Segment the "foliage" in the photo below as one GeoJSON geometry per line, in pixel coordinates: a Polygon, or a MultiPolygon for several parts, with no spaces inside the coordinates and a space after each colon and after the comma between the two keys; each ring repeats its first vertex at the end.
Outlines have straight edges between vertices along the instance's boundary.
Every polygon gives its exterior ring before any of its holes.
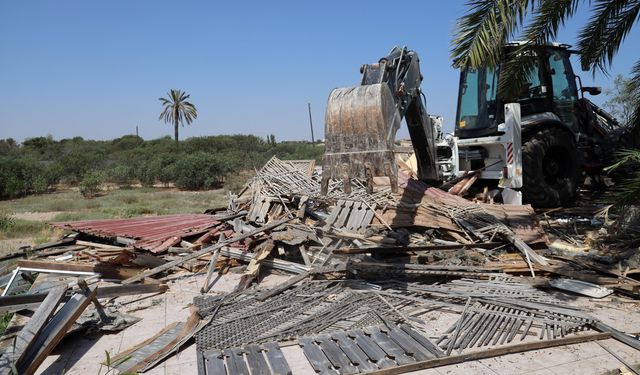
{"type": "MultiPolygon", "coordinates": [[[[605,72],[611,64],[618,50],[639,18],[640,0],[596,0],[588,2],[581,2],[577,0],[469,0],[467,13],[458,20],[452,43],[451,56],[456,67],[478,68],[485,65],[495,67],[500,61],[504,44],[513,37],[517,30],[523,31],[518,39],[528,43],[546,43],[556,38],[560,26],[575,14],[579,6],[588,6],[592,15],[579,34],[578,49],[582,64],[589,67],[594,73],[599,70],[605,72]]],[[[531,68],[529,62],[516,58],[510,58],[502,67],[499,91],[503,91],[509,87],[518,87],[531,68]]],[[[634,93],[632,123],[640,126],[640,94],[640,64],[639,59],[632,70],[629,85],[630,92],[634,93]]],[[[524,46],[513,51],[513,57],[522,56],[524,46]]]]}
{"type": "Polygon", "coordinates": [[[159,117],[159,120],[162,120],[166,123],[174,124],[174,134],[176,145],[178,142],[178,125],[184,126],[185,121],[189,125],[198,115],[196,107],[188,101],[190,95],[180,90],[172,89],[168,92],[167,98],[159,98],[164,108],[159,117]]]}
{"type": "Polygon", "coordinates": [[[221,187],[224,181],[224,177],[231,169],[228,162],[221,157],[202,152],[183,155],[180,159],[176,161],[173,171],[175,178],[175,183],[178,188],[193,190],[206,188],[208,189],[221,187]]]}
{"type": "Polygon", "coordinates": [[[613,88],[606,90],[605,94],[609,97],[607,101],[603,103],[603,107],[613,115],[622,125],[629,125],[633,114],[633,105],[635,98],[632,92],[629,79],[625,79],[622,75],[618,74],[614,79],[614,83],[613,88]]]}
{"type": "Polygon", "coordinates": [[[0,157],[0,198],[14,198],[33,193],[39,193],[47,191],[49,184],[49,180],[56,179],[47,175],[42,165],[30,158],[18,158],[11,156],[0,157]]]}
{"type": "Polygon", "coordinates": [[[4,209],[0,209],[0,231],[2,231],[6,232],[12,229],[15,225],[15,220],[12,215],[12,213],[7,210],[4,209]]]}
{"type": "Polygon", "coordinates": [[[609,172],[614,172],[620,169],[625,169],[626,179],[616,184],[615,188],[608,192],[607,197],[609,202],[621,205],[637,205],[640,200],[640,173],[637,172],[640,168],[640,150],[635,149],[633,150],[624,150],[619,153],[617,162],[605,169],[609,172]]]}
{"type": "MultiPolygon", "coordinates": [[[[115,183],[122,186],[139,184],[150,187],[159,183],[169,186],[177,183],[178,177],[182,177],[181,187],[187,189],[193,184],[185,182],[188,174],[178,169],[177,163],[195,165],[202,159],[211,160],[211,166],[204,167],[203,172],[210,181],[196,181],[193,185],[198,189],[223,185],[228,174],[260,168],[273,154],[283,159],[310,159],[321,160],[324,149],[323,145],[304,142],[275,142],[274,137],[269,137],[269,141],[253,135],[225,135],[189,138],[181,142],[180,150],[176,150],[174,142],[170,136],[146,141],[132,135],[127,135],[110,141],[85,140],[79,137],[71,139],[54,140],[47,137],[32,138],[21,145],[0,139],[0,199],[15,198],[36,193],[52,191],[57,184],[79,185],[86,175],[95,172],[101,173],[105,182],[115,183]],[[199,155],[191,159],[188,155],[199,155]]],[[[60,207],[52,207],[54,211],[61,211],[60,207]]],[[[51,205],[59,205],[56,201],[51,205]]]]}
{"type": "Polygon", "coordinates": [[[79,190],[82,196],[86,198],[91,198],[95,197],[100,190],[100,187],[102,183],[102,175],[97,172],[86,173],[79,185],[79,190]]]}
{"type": "Polygon", "coordinates": [[[0,335],[3,335],[7,328],[13,316],[13,313],[7,312],[0,316],[0,335]]]}

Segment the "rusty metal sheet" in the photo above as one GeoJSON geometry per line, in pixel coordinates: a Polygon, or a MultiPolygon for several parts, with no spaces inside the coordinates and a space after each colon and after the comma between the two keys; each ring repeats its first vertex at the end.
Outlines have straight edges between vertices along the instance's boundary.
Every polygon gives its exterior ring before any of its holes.
{"type": "Polygon", "coordinates": [[[159,253],[165,251],[171,246],[179,242],[183,238],[204,233],[221,223],[212,216],[204,214],[182,214],[180,215],[169,215],[123,219],[90,220],[52,223],[52,226],[104,238],[111,239],[118,237],[123,237],[135,240],[133,247],[159,253]]]}

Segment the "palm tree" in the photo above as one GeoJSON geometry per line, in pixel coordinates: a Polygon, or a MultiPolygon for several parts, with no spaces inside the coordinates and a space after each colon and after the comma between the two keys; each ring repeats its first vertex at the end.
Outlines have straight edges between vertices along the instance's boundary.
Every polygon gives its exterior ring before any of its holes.
{"type": "MultiPolygon", "coordinates": [[[[560,27],[575,14],[580,6],[591,6],[591,16],[586,25],[581,29],[577,47],[580,53],[582,65],[590,68],[593,73],[600,71],[606,73],[625,38],[639,19],[640,9],[640,0],[468,0],[469,12],[458,20],[456,30],[452,43],[451,56],[456,67],[477,68],[484,65],[495,67],[500,61],[503,46],[520,30],[521,34],[519,39],[532,43],[542,44],[555,38],[560,27]]],[[[632,124],[640,128],[640,58],[634,65],[631,72],[629,87],[635,98],[632,124]]],[[[503,68],[503,74],[510,78],[520,79],[526,77],[528,65],[518,58],[510,58],[503,68]]],[[[502,79],[503,84],[513,83],[512,79],[502,79]]],[[[514,51],[514,56],[521,55],[518,51],[514,51]]]]}
{"type": "Polygon", "coordinates": [[[164,108],[158,119],[162,120],[166,123],[174,124],[174,133],[176,145],[178,145],[179,123],[183,126],[185,122],[189,125],[193,120],[197,118],[197,108],[192,104],[186,100],[191,96],[180,90],[172,89],[168,92],[167,98],[159,98],[164,108]]]}

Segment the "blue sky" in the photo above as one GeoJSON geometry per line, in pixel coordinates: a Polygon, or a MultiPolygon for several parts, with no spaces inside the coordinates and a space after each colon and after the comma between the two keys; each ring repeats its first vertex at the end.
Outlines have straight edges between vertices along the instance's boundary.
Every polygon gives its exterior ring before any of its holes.
{"type": "MultiPolygon", "coordinates": [[[[108,139],[134,133],[137,124],[142,137],[149,139],[173,134],[171,127],[157,120],[162,107],[157,99],[173,87],[189,92],[200,116],[192,125],[181,128],[181,137],[207,135],[249,133],[263,137],[273,132],[279,141],[309,139],[307,103],[311,102],[316,138],[322,137],[325,104],[331,88],[354,85],[359,82],[361,64],[375,62],[395,45],[406,45],[420,54],[428,112],[445,116],[445,124],[450,129],[455,113],[458,77],[449,60],[449,44],[455,20],[465,12],[464,1],[405,1],[398,4],[386,1],[185,1],[1,1],[0,7],[0,138],[11,137],[19,141],[29,137],[51,134],[57,139],[79,136],[89,139],[108,139]]],[[[607,89],[616,73],[627,74],[638,55],[640,27],[636,27],[625,43],[611,70],[611,77],[595,76],[599,85],[607,89]]],[[[559,41],[573,44],[579,27],[589,15],[584,11],[561,32],[559,41]]],[[[591,73],[583,72],[584,85],[592,83],[591,73]]],[[[602,96],[593,100],[601,103],[602,96]]],[[[399,137],[407,134],[404,128],[399,137]]]]}

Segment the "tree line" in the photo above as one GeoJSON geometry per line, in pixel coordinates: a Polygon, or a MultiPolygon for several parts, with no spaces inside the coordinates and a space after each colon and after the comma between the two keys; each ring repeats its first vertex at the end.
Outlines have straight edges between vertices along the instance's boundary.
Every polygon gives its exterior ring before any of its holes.
{"type": "Polygon", "coordinates": [[[324,150],[324,146],[301,142],[275,142],[275,137],[270,136],[267,140],[251,135],[226,135],[189,138],[181,142],[178,149],[169,136],[152,140],[145,140],[134,135],[127,135],[116,139],[106,141],[88,140],[78,137],[70,139],[54,140],[51,136],[31,138],[19,145],[14,139],[0,139],[0,199],[13,198],[35,193],[44,193],[52,190],[60,183],[73,186],[80,185],[84,179],[115,183],[122,186],[138,183],[148,187],[158,183],[168,184],[172,183],[179,188],[192,190],[222,187],[229,176],[243,171],[259,168],[274,154],[283,159],[311,159],[320,160],[324,150]]]}

